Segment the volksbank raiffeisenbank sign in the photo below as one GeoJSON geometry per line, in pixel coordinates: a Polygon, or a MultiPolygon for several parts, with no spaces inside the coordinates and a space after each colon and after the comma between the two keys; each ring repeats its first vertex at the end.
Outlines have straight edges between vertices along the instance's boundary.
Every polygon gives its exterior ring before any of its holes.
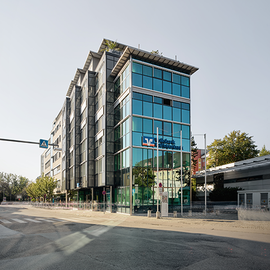
{"type": "MultiPolygon", "coordinates": [[[[175,145],[175,141],[173,140],[169,140],[160,138],[159,141],[158,147],[161,148],[168,149],[181,150],[181,147],[175,145]]],[[[157,139],[153,137],[142,136],[142,145],[145,146],[152,147],[156,147],[157,145],[157,139]]]]}

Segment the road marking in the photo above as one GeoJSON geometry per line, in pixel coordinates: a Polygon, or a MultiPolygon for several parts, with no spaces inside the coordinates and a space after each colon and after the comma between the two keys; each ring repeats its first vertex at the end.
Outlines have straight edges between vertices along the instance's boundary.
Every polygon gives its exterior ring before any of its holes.
{"type": "Polygon", "coordinates": [[[54,222],[56,221],[50,220],[49,220],[42,218],[36,218],[36,220],[39,220],[49,222],[54,222]]]}
{"type": "Polygon", "coordinates": [[[28,218],[23,218],[26,220],[37,223],[41,223],[41,221],[36,220],[28,218]]]}
{"type": "Polygon", "coordinates": [[[18,219],[11,219],[19,223],[26,223],[28,222],[18,219]]]}
{"type": "Polygon", "coordinates": [[[10,221],[2,219],[0,219],[0,221],[3,223],[7,223],[5,224],[10,223],[12,223],[10,221]]]}

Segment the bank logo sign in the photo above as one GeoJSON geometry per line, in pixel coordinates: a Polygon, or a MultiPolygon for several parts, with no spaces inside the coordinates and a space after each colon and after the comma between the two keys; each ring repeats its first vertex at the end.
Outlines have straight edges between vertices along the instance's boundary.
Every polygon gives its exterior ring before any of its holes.
{"type": "MultiPolygon", "coordinates": [[[[159,148],[168,149],[177,150],[181,150],[181,147],[176,145],[174,140],[171,140],[160,138],[158,144],[159,148]]],[[[157,139],[153,137],[142,136],[142,144],[143,146],[152,147],[156,147],[157,139]]]]}
{"type": "Polygon", "coordinates": [[[142,145],[145,146],[155,146],[154,138],[153,137],[149,137],[143,136],[143,141],[142,145]]]}

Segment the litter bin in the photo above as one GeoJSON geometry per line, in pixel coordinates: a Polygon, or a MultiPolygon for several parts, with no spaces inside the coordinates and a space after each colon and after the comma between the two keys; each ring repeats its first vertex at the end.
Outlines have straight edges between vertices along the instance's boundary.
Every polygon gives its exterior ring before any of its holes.
{"type": "Polygon", "coordinates": [[[173,217],[176,218],[177,218],[177,211],[173,211],[173,217]]]}
{"type": "Polygon", "coordinates": [[[148,210],[147,215],[147,217],[151,217],[151,210],[148,210]]]}

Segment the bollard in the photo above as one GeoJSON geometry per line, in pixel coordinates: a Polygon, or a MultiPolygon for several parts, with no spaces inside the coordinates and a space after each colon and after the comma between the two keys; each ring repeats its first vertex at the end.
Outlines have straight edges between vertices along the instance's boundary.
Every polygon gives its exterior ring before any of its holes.
{"type": "Polygon", "coordinates": [[[151,210],[148,210],[147,217],[151,217],[151,210]]]}
{"type": "Polygon", "coordinates": [[[176,218],[177,218],[177,211],[173,211],[173,217],[176,218]]]}
{"type": "Polygon", "coordinates": [[[189,210],[188,215],[190,218],[192,215],[192,210],[189,210]]]}

